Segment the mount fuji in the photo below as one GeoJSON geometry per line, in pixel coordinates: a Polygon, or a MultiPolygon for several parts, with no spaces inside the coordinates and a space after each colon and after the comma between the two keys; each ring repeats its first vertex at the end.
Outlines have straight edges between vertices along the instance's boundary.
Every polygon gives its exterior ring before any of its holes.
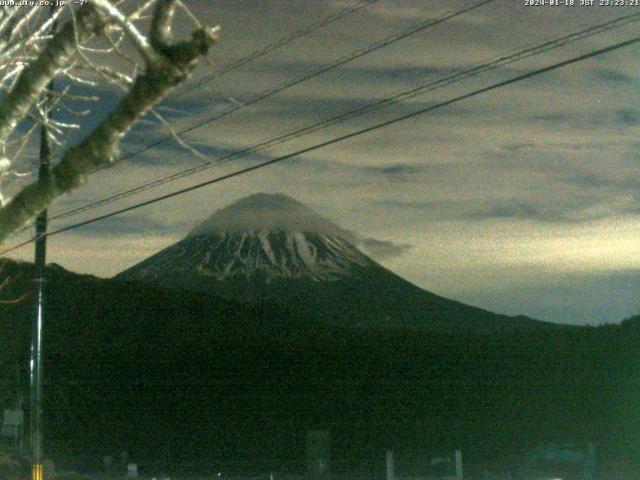
{"type": "Polygon", "coordinates": [[[327,220],[305,205],[285,195],[259,193],[244,198],[216,212],[207,220],[196,227],[182,240],[117,275],[118,280],[138,281],[178,290],[189,290],[216,294],[236,301],[278,303],[309,320],[323,321],[347,327],[406,327],[441,333],[505,333],[544,328],[562,328],[558,325],[522,317],[508,317],[450,300],[421,289],[384,268],[356,247],[357,236],[327,220]]]}

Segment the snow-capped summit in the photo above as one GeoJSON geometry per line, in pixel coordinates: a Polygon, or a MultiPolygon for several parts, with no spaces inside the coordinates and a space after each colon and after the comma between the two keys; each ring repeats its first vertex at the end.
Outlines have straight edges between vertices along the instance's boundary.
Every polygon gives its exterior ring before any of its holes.
{"type": "Polygon", "coordinates": [[[349,275],[358,269],[375,264],[351,243],[354,235],[330,222],[305,205],[283,194],[267,194],[261,193],[246,197],[227,207],[216,212],[207,220],[193,229],[187,237],[178,243],[162,251],[122,274],[121,278],[150,279],[166,275],[197,275],[220,281],[233,278],[259,279],[268,283],[278,278],[305,279],[316,281],[331,281],[349,275]]]}
{"type": "Polygon", "coordinates": [[[274,194],[258,193],[246,197],[216,212],[207,220],[193,229],[190,235],[217,234],[229,234],[253,232],[303,232],[350,238],[350,234],[321,216],[307,206],[284,194],[274,194]]]}

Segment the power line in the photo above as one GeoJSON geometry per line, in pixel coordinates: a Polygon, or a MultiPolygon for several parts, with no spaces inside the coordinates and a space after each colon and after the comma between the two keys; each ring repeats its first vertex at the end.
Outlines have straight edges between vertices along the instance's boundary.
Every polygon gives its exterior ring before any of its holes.
{"type": "MultiPolygon", "coordinates": [[[[346,56],[342,57],[333,63],[320,68],[277,86],[253,97],[241,105],[237,105],[198,122],[176,132],[176,135],[182,135],[204,126],[227,116],[241,109],[268,98],[274,95],[329,71],[363,56],[451,19],[491,3],[496,0],[483,0],[465,8],[444,14],[439,17],[401,31],[377,42],[373,43],[346,56]]],[[[172,135],[168,135],[135,151],[121,156],[120,161],[130,159],[158,146],[174,138],[172,135]]],[[[70,211],[50,218],[60,218],[60,215],[68,216],[70,211]]],[[[73,209],[74,214],[79,209],[73,209]]]]}
{"type": "MultiPolygon", "coordinates": [[[[224,75],[276,50],[342,19],[365,8],[378,2],[380,0],[363,0],[355,5],[350,7],[346,7],[341,10],[318,21],[310,24],[303,28],[292,32],[291,34],[245,56],[237,59],[217,70],[187,85],[184,85],[179,91],[175,92],[171,96],[172,100],[178,98],[187,92],[193,92],[194,89],[198,89],[203,83],[216,80],[224,75]]],[[[174,137],[170,136],[162,141],[166,141],[174,137]]],[[[130,156],[134,156],[142,152],[135,152],[130,156]]],[[[179,135],[185,132],[176,132],[179,135]]],[[[122,157],[125,159],[131,157],[122,157]]]]}
{"type": "Polygon", "coordinates": [[[618,17],[606,22],[594,25],[577,32],[524,49],[512,54],[500,57],[487,63],[482,63],[463,71],[457,72],[435,81],[427,82],[394,95],[364,106],[295,130],[235,152],[225,155],[214,160],[210,160],[150,182],[145,183],[82,206],[65,211],[51,217],[52,220],[57,220],[78,214],[148,190],[213,167],[222,165],[230,161],[303,136],[323,129],[342,121],[395,104],[402,101],[472,77],[517,61],[555,49],[576,41],[640,20],[640,12],[634,14],[618,17]]]}
{"type": "MultiPolygon", "coordinates": [[[[473,91],[453,98],[377,124],[331,139],[261,163],[184,188],[119,210],[74,224],[50,232],[45,236],[51,236],[78,228],[164,200],[242,175],[274,164],[304,154],[398,123],[438,109],[506,86],[527,79],[616,50],[635,44],[640,42],[640,36],[633,38],[556,63],[473,91]]],[[[35,241],[34,238],[0,252],[1,256],[35,241]]]]}
{"type": "Polygon", "coordinates": [[[187,92],[190,92],[208,82],[214,81],[222,76],[278,49],[331,24],[348,16],[375,3],[380,0],[365,0],[353,6],[345,8],[334,14],[328,16],[297,31],[270,44],[261,49],[255,51],[246,56],[233,61],[219,69],[185,86],[179,91],[170,96],[173,99],[177,98],[187,92]]]}
{"type": "MultiPolygon", "coordinates": [[[[342,57],[330,64],[324,66],[272,88],[252,97],[248,100],[191,125],[176,132],[179,136],[218,120],[249,106],[266,99],[352,61],[435,26],[495,1],[496,0],[482,0],[477,3],[459,10],[447,13],[439,17],[401,31],[342,57]]],[[[133,152],[123,155],[120,160],[127,160],[166,142],[174,138],[173,135],[168,135],[133,152]]]]}

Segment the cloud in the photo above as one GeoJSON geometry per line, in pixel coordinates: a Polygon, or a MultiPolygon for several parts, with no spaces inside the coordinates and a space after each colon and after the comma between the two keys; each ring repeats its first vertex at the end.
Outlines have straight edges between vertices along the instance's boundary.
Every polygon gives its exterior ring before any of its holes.
{"type": "MultiPolygon", "coordinates": [[[[174,166],[178,172],[181,165],[184,168],[197,164],[239,154],[243,149],[235,148],[224,145],[217,145],[213,143],[206,144],[201,142],[187,141],[188,148],[180,144],[173,138],[169,138],[160,145],[149,148],[137,154],[138,150],[151,144],[144,142],[137,142],[136,147],[129,146],[129,149],[123,155],[124,159],[123,162],[137,165],[160,166],[174,166]],[[199,154],[193,154],[194,151],[199,154]]],[[[252,154],[253,157],[258,154],[252,154]]]]}
{"type": "Polygon", "coordinates": [[[379,240],[371,238],[360,238],[358,241],[358,246],[362,248],[375,259],[384,260],[401,256],[409,253],[414,246],[407,244],[397,244],[391,241],[385,240],[379,240]]]}
{"type": "Polygon", "coordinates": [[[633,78],[625,73],[609,68],[594,69],[594,75],[600,80],[604,82],[625,83],[633,83],[633,78]]]}
{"type": "Polygon", "coordinates": [[[82,227],[82,235],[100,237],[123,237],[135,235],[160,235],[170,233],[171,229],[169,225],[157,221],[151,218],[142,215],[132,216],[123,216],[121,215],[108,218],[82,227]]]}
{"type": "Polygon", "coordinates": [[[618,124],[629,127],[634,127],[640,125],[640,112],[637,110],[630,110],[626,109],[624,110],[620,110],[616,112],[617,122],[618,124]]]}
{"type": "Polygon", "coordinates": [[[415,165],[395,163],[387,166],[371,167],[366,168],[367,171],[379,174],[386,176],[393,177],[406,176],[418,173],[421,169],[415,165]]]}
{"type": "Polygon", "coordinates": [[[490,275],[481,275],[475,272],[469,272],[466,279],[460,275],[458,296],[493,311],[513,315],[525,313],[534,318],[570,324],[584,324],[597,325],[605,323],[617,323],[623,319],[640,312],[640,302],[637,297],[640,290],[640,270],[634,269],[605,272],[577,272],[555,275],[547,271],[535,268],[519,274],[505,271],[494,272],[490,275]],[[485,288],[479,288],[470,277],[482,278],[485,283],[485,288]],[[493,289],[494,293],[486,293],[493,289]]]}
{"type": "MultiPolygon", "coordinates": [[[[577,198],[568,203],[557,205],[550,202],[542,205],[537,203],[520,200],[498,200],[490,201],[485,205],[466,209],[461,212],[458,218],[471,220],[500,219],[526,220],[544,223],[563,223],[584,222],[611,217],[613,208],[605,206],[597,208],[589,198],[577,198]]],[[[626,209],[622,209],[621,213],[627,213],[626,209]]]]}

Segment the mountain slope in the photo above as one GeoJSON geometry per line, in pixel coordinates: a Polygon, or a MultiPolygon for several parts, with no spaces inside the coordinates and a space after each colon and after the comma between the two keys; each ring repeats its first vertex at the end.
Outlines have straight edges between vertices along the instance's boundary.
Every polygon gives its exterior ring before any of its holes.
{"type": "MultiPolygon", "coordinates": [[[[303,470],[305,429],[329,428],[333,433],[332,461],[336,471],[372,475],[391,442],[398,452],[414,452],[423,459],[436,452],[462,447],[471,472],[474,459],[554,441],[581,443],[606,438],[613,454],[635,458],[635,444],[629,442],[639,430],[637,377],[638,339],[635,322],[598,329],[573,329],[552,334],[540,329],[511,337],[442,334],[374,328],[364,330],[346,329],[315,322],[268,304],[246,305],[195,292],[174,291],[138,282],[123,282],[75,274],[59,268],[48,268],[45,332],[45,423],[48,453],[56,459],[78,461],[78,452],[86,454],[85,464],[96,465],[104,455],[128,451],[147,473],[209,474],[213,465],[227,473],[259,473],[276,468],[289,473],[303,470]]],[[[11,405],[17,366],[22,366],[21,379],[27,379],[31,302],[0,304],[0,393],[3,405],[11,405]]],[[[0,300],[16,299],[33,288],[32,265],[3,261],[0,267],[11,282],[0,291],[0,300]]]]}
{"type": "Polygon", "coordinates": [[[561,329],[565,327],[521,317],[507,317],[447,299],[421,289],[392,273],[361,252],[354,244],[358,240],[356,235],[331,223],[304,205],[284,195],[257,194],[245,198],[215,213],[206,221],[192,230],[187,237],[116,276],[119,280],[136,280],[170,288],[215,293],[234,300],[277,302],[312,319],[349,327],[378,326],[413,328],[435,332],[492,334],[534,329],[561,329]]]}
{"type": "Polygon", "coordinates": [[[351,275],[356,269],[376,265],[349,242],[352,235],[326,220],[301,203],[283,195],[253,195],[217,212],[205,222],[198,226],[182,241],[120,274],[118,278],[157,281],[168,274],[195,277],[220,281],[241,278],[246,280],[257,279],[262,282],[269,283],[278,279],[306,279],[318,282],[332,281],[351,275]]]}

